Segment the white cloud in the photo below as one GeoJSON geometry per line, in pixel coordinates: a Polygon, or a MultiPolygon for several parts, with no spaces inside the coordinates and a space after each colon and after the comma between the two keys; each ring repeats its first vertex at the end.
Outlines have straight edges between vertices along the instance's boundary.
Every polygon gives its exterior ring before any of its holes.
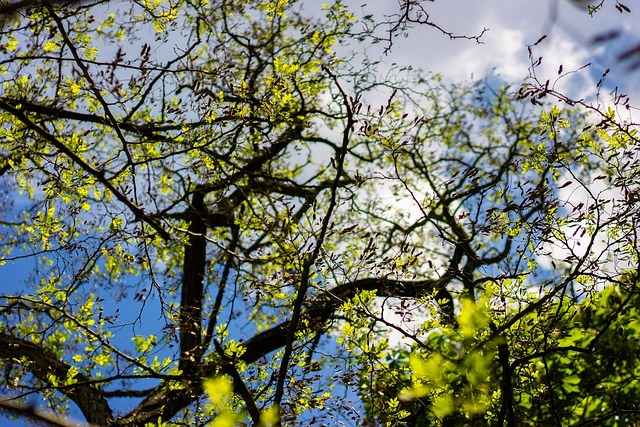
{"type": "MultiPolygon", "coordinates": [[[[561,80],[557,88],[580,96],[595,92],[595,83],[606,68],[611,68],[609,79],[611,87],[618,86],[622,92],[632,95],[632,99],[640,99],[640,79],[630,77],[624,66],[616,63],[615,57],[633,42],[640,43],[640,27],[634,23],[635,15],[619,13],[611,4],[592,17],[566,0],[550,0],[533,2],[529,0],[438,0],[422,3],[429,14],[432,22],[457,35],[477,35],[487,28],[480,45],[471,40],[451,40],[436,29],[426,26],[416,26],[409,30],[407,38],[395,37],[392,52],[385,57],[385,61],[441,73],[450,81],[468,80],[471,76],[480,78],[493,71],[509,83],[518,83],[528,76],[529,60],[526,48],[545,34],[549,37],[534,49],[534,57],[544,57],[538,72],[541,80],[556,79],[559,65],[566,71],[578,68],[589,62],[593,64],[591,68],[561,80]],[[621,29],[626,36],[620,39],[618,46],[607,44],[604,51],[590,44],[593,37],[611,29],[621,29]]],[[[353,10],[365,14],[371,13],[379,19],[398,12],[398,2],[386,0],[370,0],[361,8],[362,1],[352,0],[348,2],[353,10]]],[[[386,44],[375,45],[381,55],[386,44]]],[[[376,49],[367,49],[372,54],[376,49]]],[[[379,35],[385,34],[381,28],[379,35]]]]}
{"type": "Polygon", "coordinates": [[[524,32],[503,27],[489,32],[483,38],[485,45],[479,45],[474,49],[463,49],[454,56],[445,59],[442,64],[443,74],[449,79],[456,81],[468,79],[472,76],[480,78],[485,75],[495,73],[505,80],[518,82],[527,76],[527,67],[526,56],[523,56],[524,32]]]}
{"type": "MultiPolygon", "coordinates": [[[[565,242],[557,240],[553,243],[546,243],[542,252],[548,254],[537,259],[541,267],[552,271],[559,267],[564,269],[572,265],[563,261],[573,255],[579,258],[586,257],[595,261],[593,267],[597,266],[603,274],[614,274],[630,267],[621,250],[621,236],[613,237],[609,232],[616,227],[615,223],[603,228],[593,235],[586,231],[592,226],[588,220],[581,220],[576,223],[572,220],[569,226],[559,229],[564,235],[565,242]]],[[[608,180],[598,176],[601,172],[595,170],[589,177],[581,182],[574,177],[567,174],[558,180],[560,184],[571,181],[572,184],[560,189],[558,193],[558,198],[561,202],[560,208],[564,210],[569,217],[575,219],[582,213],[587,212],[595,205],[607,201],[594,211],[599,227],[615,217],[614,206],[624,202],[624,197],[621,188],[607,184],[608,180]]]]}

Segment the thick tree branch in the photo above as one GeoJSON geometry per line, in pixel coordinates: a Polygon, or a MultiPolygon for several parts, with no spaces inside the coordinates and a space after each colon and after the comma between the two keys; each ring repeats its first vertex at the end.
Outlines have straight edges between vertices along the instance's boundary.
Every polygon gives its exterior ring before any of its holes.
{"type": "MultiPolygon", "coordinates": [[[[45,382],[49,382],[48,377],[53,376],[62,383],[67,378],[70,366],[51,355],[39,345],[4,333],[0,333],[0,358],[10,363],[21,364],[36,377],[45,382]]],[[[73,401],[79,408],[89,423],[104,426],[110,425],[113,418],[113,413],[108,403],[99,390],[89,383],[91,379],[79,373],[74,376],[76,383],[59,387],[59,391],[73,401]]]]}
{"type": "Polygon", "coordinates": [[[509,360],[509,345],[507,341],[507,336],[503,334],[502,338],[505,342],[498,344],[498,352],[499,362],[502,369],[501,389],[502,391],[502,403],[498,417],[498,425],[502,426],[506,424],[507,427],[512,427],[516,425],[513,409],[513,400],[514,402],[513,388],[511,374],[512,376],[512,369],[509,360]]]}
{"type": "MultiPolygon", "coordinates": [[[[113,124],[109,119],[99,115],[83,112],[67,110],[56,106],[33,103],[27,99],[0,97],[1,101],[27,112],[43,115],[43,119],[53,118],[58,119],[67,119],[85,123],[93,123],[103,125],[113,129],[113,124]]],[[[232,116],[222,115],[210,122],[200,121],[175,124],[165,124],[157,122],[153,122],[141,124],[137,124],[129,122],[117,122],[118,127],[124,131],[131,132],[152,140],[166,139],[167,135],[162,133],[180,130],[186,128],[193,129],[214,123],[224,122],[230,120],[232,116]]]]}
{"type": "MultiPolygon", "coordinates": [[[[323,325],[331,320],[342,304],[352,298],[362,291],[376,291],[376,296],[381,297],[417,298],[434,294],[437,299],[444,299],[447,292],[445,285],[453,278],[453,274],[445,274],[441,279],[435,280],[411,281],[401,281],[373,278],[363,279],[337,286],[314,299],[309,305],[302,316],[311,325],[323,325]]],[[[290,321],[286,321],[250,339],[244,344],[246,351],[240,358],[247,363],[252,363],[265,355],[278,349],[286,344],[286,336],[284,332],[288,330],[290,321]]]]}
{"type": "Polygon", "coordinates": [[[202,308],[203,288],[206,260],[206,222],[207,214],[204,202],[204,192],[196,191],[193,195],[192,203],[188,210],[187,216],[189,221],[188,234],[188,242],[185,248],[184,256],[180,311],[180,368],[188,376],[194,372],[200,360],[203,351],[202,346],[202,308]]]}
{"type": "Polygon", "coordinates": [[[226,355],[221,345],[216,341],[214,341],[215,348],[222,360],[222,370],[230,376],[232,377],[235,392],[239,394],[246,404],[250,416],[255,425],[259,425],[260,421],[260,412],[250,391],[245,384],[235,366],[233,359],[226,355]]]}
{"type": "MultiPolygon", "coordinates": [[[[332,319],[343,303],[362,291],[376,291],[376,296],[385,297],[418,298],[435,294],[436,298],[446,299],[448,292],[445,286],[455,277],[453,273],[448,271],[438,280],[402,281],[372,278],[358,280],[340,285],[318,295],[306,308],[300,318],[307,320],[309,325],[324,325],[332,319]]],[[[163,383],[130,413],[116,420],[116,425],[143,426],[147,423],[156,423],[159,417],[165,421],[169,420],[182,409],[190,404],[203,393],[202,380],[185,381],[181,389],[163,383]]],[[[244,343],[245,352],[238,358],[248,364],[255,363],[268,354],[287,345],[287,333],[291,325],[289,320],[255,336],[244,343]]],[[[220,362],[208,362],[201,371],[203,376],[214,376],[220,367],[220,362]]]]}
{"type": "Polygon", "coordinates": [[[5,412],[11,415],[18,416],[32,420],[37,425],[53,427],[77,427],[79,423],[77,423],[62,419],[55,414],[39,411],[36,407],[32,406],[22,405],[14,402],[10,399],[4,399],[0,398],[0,413],[5,412]]]}

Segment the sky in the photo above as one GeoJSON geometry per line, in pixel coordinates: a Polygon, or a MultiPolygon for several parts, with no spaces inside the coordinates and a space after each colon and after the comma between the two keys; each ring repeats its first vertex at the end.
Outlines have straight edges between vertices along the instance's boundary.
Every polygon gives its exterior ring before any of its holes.
{"type": "MultiPolygon", "coordinates": [[[[534,57],[543,56],[542,65],[537,71],[541,80],[555,79],[560,65],[566,70],[577,69],[590,62],[592,66],[559,83],[559,88],[579,97],[593,94],[596,83],[605,69],[611,68],[606,84],[608,88],[619,87],[621,91],[631,96],[631,105],[640,105],[640,71],[630,72],[625,66],[616,62],[615,57],[634,43],[640,43],[640,26],[632,24],[640,12],[633,9],[631,14],[621,14],[615,9],[613,0],[608,0],[603,10],[591,18],[587,13],[568,0],[438,0],[424,4],[432,20],[446,30],[457,34],[476,35],[487,29],[479,44],[470,40],[452,40],[435,29],[426,27],[414,27],[406,38],[398,37],[389,53],[382,58],[388,64],[408,65],[443,74],[448,81],[462,81],[491,74],[498,76],[502,81],[518,84],[529,76],[530,63],[526,45],[532,45],[543,35],[549,36],[534,49],[534,57]],[[592,46],[591,39],[614,29],[622,32],[618,40],[602,46],[592,46]]],[[[0,266],[0,293],[12,292],[20,287],[20,278],[24,278],[31,270],[32,264],[27,260],[0,266]]],[[[346,5],[360,16],[373,13],[375,17],[397,13],[397,2],[390,0],[346,0],[346,5]]],[[[24,425],[22,422],[12,424],[0,415],[0,424],[8,426],[24,425]]],[[[384,45],[378,44],[372,49],[379,49],[381,55],[384,45]]]]}
{"type": "MultiPolygon", "coordinates": [[[[423,3],[432,20],[446,31],[456,34],[474,36],[486,29],[479,45],[475,40],[452,39],[433,28],[413,26],[407,37],[396,38],[390,51],[382,59],[387,65],[396,64],[400,67],[408,65],[444,75],[445,80],[452,83],[484,78],[488,75],[496,76],[499,83],[513,84],[514,92],[529,76],[530,61],[527,46],[535,43],[544,35],[548,36],[533,49],[533,58],[543,57],[542,65],[536,69],[539,81],[556,80],[560,64],[564,71],[576,70],[591,62],[588,67],[559,81],[555,88],[573,97],[591,100],[596,92],[596,84],[606,69],[611,68],[603,87],[609,91],[618,86],[620,92],[631,96],[631,105],[640,106],[640,69],[630,72],[627,64],[616,62],[615,57],[625,50],[640,43],[640,25],[634,23],[639,21],[640,9],[635,10],[629,1],[632,13],[621,13],[615,9],[615,1],[608,0],[603,9],[592,17],[588,15],[585,2],[564,0],[437,0],[423,3]],[[622,36],[605,45],[599,46],[592,44],[593,38],[614,30],[619,30],[622,36]]],[[[345,2],[362,16],[370,14],[389,16],[398,12],[397,1],[381,0],[349,0],[345,2]]],[[[386,310],[385,319],[411,331],[421,324],[420,317],[406,323],[391,310],[386,310]]],[[[576,191],[577,183],[562,190],[561,199],[566,200],[586,197],[583,189],[576,191]]],[[[403,342],[403,337],[399,332],[391,331],[390,341],[403,342]]],[[[540,265],[552,271],[549,259],[540,259],[540,265]]],[[[386,45],[379,43],[378,48],[381,53],[386,45]]],[[[561,253],[554,252],[555,258],[563,258],[561,253]]],[[[412,202],[408,200],[406,208],[411,208],[412,202]]],[[[379,102],[384,103],[383,95],[379,102]]]]}
{"type": "MultiPolygon", "coordinates": [[[[570,0],[539,0],[534,2],[525,0],[442,0],[424,3],[432,21],[453,34],[476,35],[487,29],[479,44],[471,40],[453,40],[434,29],[426,27],[414,27],[407,38],[395,38],[391,52],[384,58],[390,63],[407,64],[440,73],[452,81],[462,81],[473,77],[480,78],[491,72],[510,82],[518,83],[528,77],[529,60],[526,46],[534,44],[543,34],[548,36],[534,51],[534,57],[543,56],[542,67],[538,70],[542,81],[556,77],[558,68],[562,64],[565,71],[578,68],[588,63],[593,63],[588,70],[570,79],[573,90],[593,92],[594,85],[607,68],[611,68],[608,81],[637,99],[640,95],[640,72],[629,73],[624,64],[619,64],[612,59],[634,43],[640,43],[640,25],[636,24],[640,10],[622,14],[615,9],[614,1],[608,0],[602,10],[590,18],[585,6],[577,6],[570,0]],[[594,46],[591,42],[595,36],[601,35],[615,29],[621,31],[621,38],[602,46],[594,46]]],[[[348,0],[348,4],[363,15],[370,13],[390,15],[397,12],[397,2],[386,0],[348,0]]]]}

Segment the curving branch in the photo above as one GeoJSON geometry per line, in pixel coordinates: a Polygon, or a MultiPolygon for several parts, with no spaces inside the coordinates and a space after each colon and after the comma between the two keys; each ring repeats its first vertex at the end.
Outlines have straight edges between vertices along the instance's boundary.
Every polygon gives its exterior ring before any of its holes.
{"type": "Polygon", "coordinates": [[[28,405],[23,405],[13,402],[12,399],[0,399],[0,413],[5,412],[14,416],[17,416],[32,420],[36,424],[51,427],[77,427],[79,423],[77,423],[62,419],[55,414],[39,411],[36,407],[28,405]]]}
{"type": "MultiPolygon", "coordinates": [[[[43,382],[50,382],[49,378],[53,376],[60,381],[64,381],[71,367],[50,354],[40,346],[24,339],[18,338],[3,332],[0,336],[0,358],[11,363],[20,364],[32,374],[43,382]]],[[[99,389],[90,384],[91,378],[79,373],[74,376],[76,383],[58,387],[59,391],[73,401],[78,407],[88,422],[92,424],[104,426],[110,425],[113,419],[113,413],[108,403],[99,389]]]]}
{"type": "MultiPolygon", "coordinates": [[[[456,276],[448,271],[439,280],[403,281],[374,278],[362,279],[340,285],[320,294],[303,311],[301,318],[307,320],[307,324],[316,326],[328,324],[344,302],[354,297],[361,291],[375,291],[378,297],[393,297],[416,298],[434,294],[437,300],[451,298],[445,286],[456,276]]],[[[156,423],[160,417],[164,421],[169,420],[181,410],[193,402],[203,393],[202,378],[191,378],[184,381],[179,388],[165,383],[159,386],[131,412],[115,420],[115,425],[130,426],[143,426],[147,423],[156,423]]],[[[292,325],[291,321],[285,321],[251,338],[244,343],[245,352],[238,359],[248,364],[254,363],[270,353],[286,346],[288,333],[292,325]]],[[[220,367],[220,361],[206,363],[200,373],[204,377],[216,375],[220,367]]],[[[237,390],[238,393],[247,394],[242,390],[237,390]]]]}

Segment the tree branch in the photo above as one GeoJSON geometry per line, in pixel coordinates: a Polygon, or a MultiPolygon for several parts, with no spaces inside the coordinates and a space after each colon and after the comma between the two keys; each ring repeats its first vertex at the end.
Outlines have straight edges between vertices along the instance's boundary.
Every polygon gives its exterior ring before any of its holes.
{"type": "Polygon", "coordinates": [[[38,411],[37,408],[31,405],[22,405],[11,401],[11,399],[0,399],[0,412],[6,412],[10,414],[33,420],[34,423],[38,425],[43,425],[51,427],[78,427],[77,423],[62,419],[56,414],[38,411]]]}
{"type": "Polygon", "coordinates": [[[63,143],[45,129],[37,125],[28,118],[23,111],[9,104],[0,98],[0,108],[10,113],[23,123],[27,128],[35,132],[51,144],[61,153],[67,156],[80,168],[94,177],[103,185],[139,219],[151,226],[164,240],[170,240],[171,236],[165,229],[121,192],[117,190],[113,184],[105,177],[103,172],[96,169],[87,163],[79,156],[71,150],[63,143]]]}
{"type": "MultiPolygon", "coordinates": [[[[10,362],[23,365],[29,372],[42,381],[49,383],[48,377],[53,376],[60,381],[64,381],[71,367],[50,354],[40,346],[24,339],[17,338],[5,333],[0,333],[0,358],[10,362]]],[[[78,382],[56,388],[63,394],[73,401],[79,408],[88,422],[94,424],[104,426],[111,425],[113,418],[113,413],[108,403],[100,391],[88,382],[92,380],[85,375],[77,373],[74,378],[78,382]]]]}
{"type": "Polygon", "coordinates": [[[206,225],[205,220],[207,216],[204,200],[204,192],[196,191],[193,195],[191,207],[189,206],[187,216],[190,223],[188,229],[188,242],[185,246],[181,295],[180,312],[180,367],[186,375],[190,375],[195,371],[203,352],[201,331],[202,323],[202,308],[203,288],[206,260],[206,225]]]}
{"type": "MultiPolygon", "coordinates": [[[[287,340],[280,366],[274,399],[275,405],[280,405],[284,392],[284,386],[295,339],[295,335],[297,331],[303,305],[309,285],[309,280],[311,268],[315,263],[319,255],[325,239],[337,201],[338,188],[344,171],[344,165],[351,134],[355,121],[355,110],[358,106],[358,100],[350,100],[333,73],[325,66],[325,71],[329,74],[338,88],[343,98],[343,102],[346,112],[346,124],[343,132],[342,145],[335,165],[336,173],[331,188],[331,196],[329,205],[313,250],[310,254],[304,254],[304,259],[299,286],[294,303],[292,316],[287,329],[287,340]]],[[[280,421],[276,424],[280,426],[280,421]]]]}
{"type": "MultiPolygon", "coordinates": [[[[415,298],[436,294],[436,298],[444,292],[448,293],[445,287],[454,277],[453,273],[447,272],[438,280],[402,281],[372,278],[358,280],[339,285],[318,295],[306,308],[301,317],[307,320],[309,325],[317,326],[326,324],[344,302],[364,290],[375,291],[378,297],[392,297],[415,298]]],[[[143,426],[147,423],[156,423],[159,417],[164,421],[168,421],[182,409],[190,404],[203,393],[202,380],[186,380],[180,388],[172,387],[165,383],[159,386],[130,413],[116,420],[115,424],[125,426],[143,426]]],[[[287,332],[291,326],[290,321],[286,321],[253,337],[244,343],[245,352],[238,358],[248,364],[255,363],[268,354],[287,345],[287,332]]],[[[221,364],[216,361],[207,363],[201,372],[204,377],[215,375],[221,364]]]]}

